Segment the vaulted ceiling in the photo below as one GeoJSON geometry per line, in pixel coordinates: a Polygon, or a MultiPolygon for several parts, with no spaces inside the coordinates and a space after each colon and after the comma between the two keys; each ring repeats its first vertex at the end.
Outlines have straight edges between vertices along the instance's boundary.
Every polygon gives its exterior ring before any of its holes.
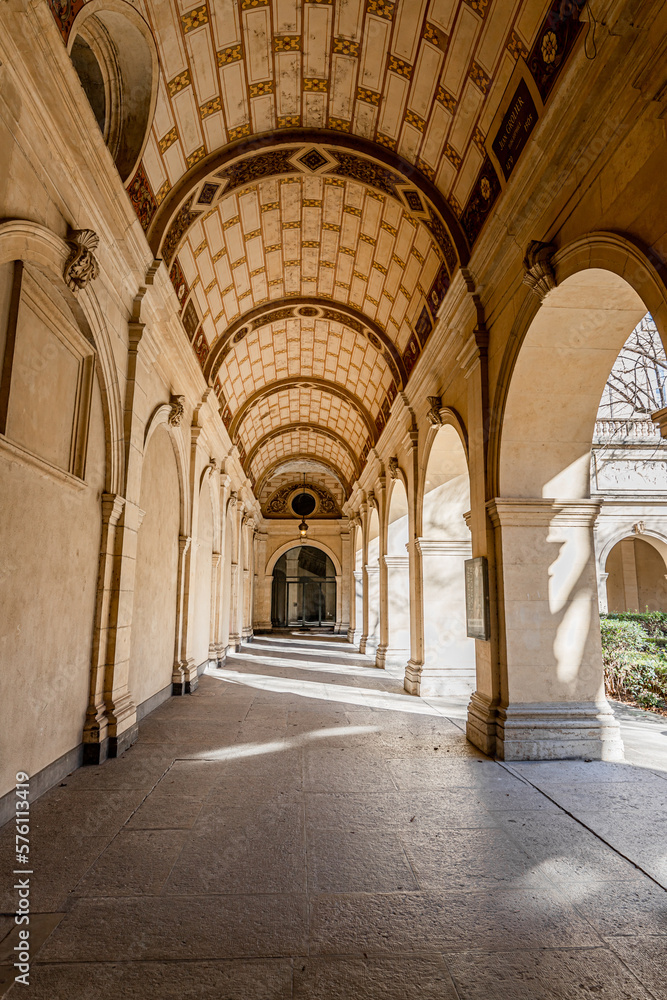
{"type": "Polygon", "coordinates": [[[249,477],[264,498],[302,468],[331,492],[347,493],[385,426],[393,400],[404,387],[426,343],[455,270],[464,263],[506,181],[490,148],[502,101],[519,68],[529,80],[538,117],[581,27],[578,16],[584,0],[565,5],[551,0],[299,0],[135,0],[156,41],[160,69],[155,114],[141,160],[126,188],[155,255],[165,260],[174,286],[182,321],[249,477]]]}

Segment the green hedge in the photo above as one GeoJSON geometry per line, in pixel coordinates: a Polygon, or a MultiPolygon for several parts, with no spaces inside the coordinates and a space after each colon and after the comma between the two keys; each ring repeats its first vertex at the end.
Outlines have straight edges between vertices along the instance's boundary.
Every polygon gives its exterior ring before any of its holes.
{"type": "Polygon", "coordinates": [[[631,700],[647,708],[667,709],[667,614],[658,612],[618,613],[601,616],[601,633],[606,692],[609,696],[621,700],[631,700]]]}

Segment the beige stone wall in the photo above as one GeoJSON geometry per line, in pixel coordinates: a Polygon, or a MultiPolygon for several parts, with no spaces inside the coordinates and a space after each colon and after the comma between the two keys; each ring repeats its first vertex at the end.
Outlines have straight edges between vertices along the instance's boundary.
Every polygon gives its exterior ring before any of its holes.
{"type": "MultiPolygon", "coordinates": [[[[104,431],[99,386],[94,385],[88,439],[88,458],[85,481],[81,484],[17,453],[0,443],[0,549],[1,555],[0,588],[0,796],[14,786],[17,768],[32,775],[80,744],[88,697],[101,521],[100,497],[104,482],[104,431]]],[[[43,411],[42,420],[47,423],[50,415],[43,411]]]]}
{"type": "Polygon", "coordinates": [[[132,697],[138,705],[170,684],[174,659],[177,595],[176,591],[180,502],[177,469],[172,445],[165,427],[159,427],[149,441],[143,463],[140,505],[145,514],[138,534],[132,627],[129,685],[132,697]]]}

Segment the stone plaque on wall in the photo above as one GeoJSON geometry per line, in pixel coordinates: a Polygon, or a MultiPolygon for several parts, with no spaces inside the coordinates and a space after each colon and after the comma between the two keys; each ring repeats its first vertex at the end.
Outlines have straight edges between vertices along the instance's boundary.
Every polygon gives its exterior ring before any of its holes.
{"type": "Polygon", "coordinates": [[[504,177],[507,181],[538,120],[538,113],[526,80],[522,78],[515,90],[492,143],[492,149],[502,170],[504,177]]]}
{"type": "Polygon", "coordinates": [[[475,639],[490,640],[489,586],[488,581],[488,563],[486,557],[476,557],[465,561],[465,582],[466,606],[467,636],[475,639]]]}

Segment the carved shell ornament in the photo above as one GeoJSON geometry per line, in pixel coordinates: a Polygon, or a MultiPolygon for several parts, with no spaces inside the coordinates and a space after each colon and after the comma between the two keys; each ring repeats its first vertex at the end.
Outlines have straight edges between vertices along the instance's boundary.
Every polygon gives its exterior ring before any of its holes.
{"type": "Polygon", "coordinates": [[[73,231],[66,239],[71,248],[71,252],[65,264],[63,275],[65,282],[72,291],[80,290],[86,287],[90,281],[97,278],[99,274],[99,265],[94,253],[99,244],[99,238],[94,231],[87,229],[73,231]]]}

